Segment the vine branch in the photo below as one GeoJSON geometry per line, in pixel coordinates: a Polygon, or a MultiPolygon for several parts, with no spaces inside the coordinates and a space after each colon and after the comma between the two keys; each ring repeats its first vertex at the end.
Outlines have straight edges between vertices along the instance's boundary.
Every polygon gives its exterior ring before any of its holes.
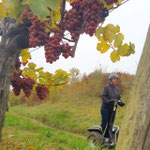
{"type": "Polygon", "coordinates": [[[112,7],[109,11],[109,13],[113,11],[122,5],[128,2],[130,0],[127,0],[125,1],[119,5],[115,7],[112,7]]]}
{"type": "Polygon", "coordinates": [[[64,12],[66,4],[66,0],[63,0],[61,10],[61,20],[63,20],[64,16],[64,12]]]}

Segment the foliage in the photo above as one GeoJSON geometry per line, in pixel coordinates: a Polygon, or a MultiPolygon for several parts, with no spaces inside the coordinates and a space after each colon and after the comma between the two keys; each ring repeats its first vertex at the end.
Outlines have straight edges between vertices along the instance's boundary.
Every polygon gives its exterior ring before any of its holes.
{"type": "MultiPolygon", "coordinates": [[[[93,18],[98,19],[99,22],[96,26],[97,27],[99,23],[102,23],[103,25],[104,20],[108,15],[109,14],[109,10],[113,9],[115,6],[119,6],[125,1],[123,0],[101,0],[99,4],[98,5],[99,0],[92,0],[87,3],[86,4],[86,0],[82,1],[83,0],[68,0],[66,1],[71,3],[72,8],[68,11],[65,10],[65,4],[63,0],[44,0],[41,2],[40,0],[34,1],[36,0],[3,0],[0,4],[0,14],[1,18],[8,16],[12,18],[14,18],[18,20],[26,25],[26,22],[21,18],[23,13],[25,13],[26,17],[25,21],[30,22],[33,24],[32,19],[32,17],[37,16],[38,18],[46,23],[46,26],[43,26],[45,29],[42,34],[44,34],[44,38],[46,34],[43,33],[54,33],[59,32],[62,34],[65,30],[69,31],[75,44],[72,48],[72,55],[69,51],[67,56],[66,54],[65,57],[72,56],[74,52],[74,51],[76,47],[76,42],[77,42],[79,38],[79,34],[83,33],[84,32],[88,34],[92,35],[91,30],[95,31],[93,27],[93,30],[91,27],[96,25],[92,22],[98,22],[93,18]],[[90,12],[92,11],[92,7],[93,7],[94,10],[96,15],[90,18],[87,15],[87,17],[91,20],[86,23],[84,22],[87,20],[80,20],[78,19],[78,15],[76,11],[80,12],[79,16],[83,16],[83,18],[85,18],[88,13],[88,9],[90,12]],[[95,8],[97,3],[97,6],[101,4],[100,12],[98,12],[102,14],[100,17],[100,14],[96,14],[96,9],[95,8]],[[31,10],[28,12],[25,10],[28,5],[31,10]],[[74,20],[78,21],[77,20],[81,22],[80,25],[77,22],[73,24],[74,20]],[[72,29],[67,28],[67,24],[70,24],[72,29]],[[76,17],[77,18],[75,18],[71,20],[71,18],[73,18],[73,12],[76,17]],[[88,3],[90,3],[89,6],[93,5],[90,9],[90,7],[88,8],[88,3]],[[85,14],[81,12],[80,13],[81,10],[85,11],[85,14]],[[72,22],[72,26],[68,21],[70,20],[72,22]],[[80,29],[80,30],[76,27],[77,25],[80,29]],[[90,25],[86,26],[89,22],[90,25]],[[73,32],[74,29],[76,32],[73,32]],[[79,32],[81,32],[77,34],[77,32],[79,32]],[[97,18],[102,17],[99,19],[97,18]]],[[[120,33],[120,28],[117,24],[116,28],[113,24],[109,24],[104,27],[100,25],[97,29],[95,33],[96,36],[100,42],[99,44],[98,42],[97,49],[102,52],[100,53],[104,53],[109,50],[108,49],[112,48],[113,52],[111,53],[110,57],[113,62],[119,61],[120,60],[120,56],[129,56],[129,55],[134,53],[135,46],[130,41],[129,46],[127,43],[123,44],[122,45],[124,37],[122,33],[120,33]]],[[[46,54],[49,59],[53,59],[51,57],[46,54]]],[[[89,16],[93,15],[93,14],[89,14],[89,16]]],[[[53,61],[47,61],[51,63],[53,61]]],[[[65,38],[66,39],[69,41],[72,41],[65,38]]],[[[70,48],[67,49],[70,51],[70,48]]],[[[50,52],[53,53],[54,55],[54,52],[50,52]]],[[[41,38],[42,40],[42,35],[41,38]]]]}
{"type": "Polygon", "coordinates": [[[127,43],[123,44],[124,36],[121,32],[120,34],[120,28],[117,24],[116,28],[113,24],[109,24],[104,27],[100,26],[97,30],[95,34],[100,43],[97,44],[97,49],[102,53],[103,53],[107,52],[110,48],[110,46],[113,50],[113,53],[112,51],[110,57],[113,63],[114,62],[115,62],[120,60],[120,56],[129,56],[130,54],[134,54],[135,52],[135,45],[130,42],[129,45],[127,43]]]}
{"type": "MultiPolygon", "coordinates": [[[[105,19],[109,14],[110,9],[111,11],[115,7],[119,7],[125,0],[62,0],[8,0],[3,0],[0,4],[0,18],[3,19],[6,17],[14,18],[28,28],[29,34],[30,35],[29,42],[30,47],[39,47],[44,46],[46,60],[48,63],[52,63],[57,60],[61,54],[66,58],[70,56],[74,57],[75,50],[77,46],[78,41],[81,34],[85,33],[91,36],[95,33],[95,34],[99,41],[97,48],[101,53],[105,53],[109,48],[113,49],[110,57],[113,62],[119,61],[121,56],[128,56],[134,53],[135,46],[130,41],[129,46],[127,43],[123,44],[124,35],[120,32],[120,27],[109,24],[104,27],[101,24],[98,28],[99,23],[104,23],[105,19]],[[71,10],[65,10],[66,2],[70,2],[71,10]]],[[[44,72],[42,68],[36,68],[36,65],[32,63],[28,63],[28,68],[26,66],[23,71],[14,71],[12,84],[14,88],[14,92],[18,95],[20,94],[20,90],[22,89],[27,97],[29,97],[32,89],[36,89],[38,91],[47,91],[47,92],[43,93],[37,92],[40,98],[44,99],[49,92],[48,90],[42,90],[42,88],[49,89],[50,92],[54,90],[54,87],[63,88],[63,84],[67,84],[69,74],[61,70],[57,70],[55,75],[48,72],[44,72]]],[[[20,56],[22,57],[22,64],[25,66],[28,62],[28,59],[32,59],[30,53],[28,49],[23,49],[25,50],[21,50],[20,56]]]]}
{"type": "MultiPolygon", "coordinates": [[[[22,70],[20,69],[21,65],[21,62],[17,62],[19,61],[19,57],[16,62],[16,68],[13,72],[13,77],[11,83],[13,87],[13,90],[16,96],[17,96],[20,94],[21,88],[25,94],[26,97],[29,97],[31,94],[32,89],[35,90],[40,99],[42,100],[46,98],[47,94],[49,94],[49,92],[53,92],[55,88],[57,88],[62,89],[65,84],[69,81],[69,76],[72,74],[67,73],[67,72],[60,69],[58,70],[56,70],[55,74],[50,73],[46,71],[47,72],[44,72],[42,67],[37,69],[36,64],[32,63],[28,63],[28,67],[24,67],[24,69],[22,70]]],[[[27,63],[27,61],[25,62],[27,63]]]]}

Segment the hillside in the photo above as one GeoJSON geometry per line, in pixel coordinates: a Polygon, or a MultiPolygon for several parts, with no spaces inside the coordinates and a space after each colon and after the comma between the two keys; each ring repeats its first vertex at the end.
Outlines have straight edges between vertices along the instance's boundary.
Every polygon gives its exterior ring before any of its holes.
{"type": "MultiPolygon", "coordinates": [[[[46,100],[41,102],[35,95],[33,92],[32,95],[29,99],[25,99],[23,95],[19,97],[15,97],[11,92],[10,94],[10,111],[14,112],[21,115],[37,120],[53,128],[61,130],[79,135],[87,136],[87,128],[93,125],[99,125],[101,120],[100,113],[100,104],[101,106],[100,94],[103,87],[107,82],[108,74],[102,72],[98,70],[86,76],[85,74],[81,79],[75,80],[71,79],[69,84],[65,86],[62,90],[57,90],[51,94],[46,100]]],[[[120,77],[119,86],[121,92],[122,98],[125,103],[128,103],[128,95],[134,76],[128,74],[122,73],[124,74],[118,73],[120,77]]],[[[117,113],[115,124],[121,126],[122,119],[125,111],[125,107],[123,108],[118,108],[117,113]]]]}

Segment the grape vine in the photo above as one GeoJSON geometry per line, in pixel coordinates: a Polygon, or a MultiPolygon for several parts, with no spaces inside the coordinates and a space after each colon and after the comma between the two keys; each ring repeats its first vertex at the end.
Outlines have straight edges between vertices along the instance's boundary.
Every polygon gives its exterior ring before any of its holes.
{"type": "MultiPolygon", "coordinates": [[[[102,3],[98,0],[75,0],[69,4],[73,7],[69,10],[64,10],[63,14],[64,14],[63,18],[57,25],[59,29],[55,31],[50,30],[50,34],[45,30],[49,28],[48,25],[49,25],[47,21],[42,21],[38,19],[38,17],[33,14],[29,6],[27,5],[22,13],[21,18],[23,23],[28,26],[30,24],[28,28],[30,34],[29,45],[32,47],[40,46],[44,46],[45,52],[46,62],[51,63],[55,62],[54,61],[58,60],[61,54],[66,58],[70,57],[68,56],[73,56],[73,49],[75,45],[69,43],[76,43],[80,36],[80,34],[85,33],[91,36],[94,34],[99,23],[101,23],[104,19],[106,17],[104,13],[105,13],[106,9],[102,3]],[[70,35],[70,38],[66,37],[66,33],[70,35]]],[[[106,0],[106,3],[114,3],[118,0],[106,0]]]]}

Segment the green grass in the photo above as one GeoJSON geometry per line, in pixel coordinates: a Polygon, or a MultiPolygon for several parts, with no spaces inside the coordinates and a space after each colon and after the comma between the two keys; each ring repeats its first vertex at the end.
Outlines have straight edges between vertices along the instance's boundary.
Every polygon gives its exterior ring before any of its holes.
{"type": "Polygon", "coordinates": [[[86,140],[86,138],[84,138],[61,131],[56,130],[45,127],[42,126],[28,119],[18,116],[15,115],[11,113],[7,113],[7,116],[5,122],[5,126],[3,131],[3,135],[2,142],[0,146],[0,150],[19,150],[17,149],[25,150],[29,149],[40,150],[91,150],[92,148],[88,146],[88,144],[86,140]]]}
{"type": "MultiPolygon", "coordinates": [[[[85,135],[87,135],[87,128],[91,127],[93,125],[100,125],[101,118],[100,113],[100,103],[98,98],[95,98],[91,99],[87,99],[86,105],[85,103],[82,103],[81,105],[81,101],[76,100],[76,103],[73,101],[68,102],[62,101],[56,103],[48,102],[41,105],[36,106],[32,107],[25,106],[23,105],[11,107],[10,110],[17,113],[31,118],[39,121],[52,127],[70,132],[85,135]]],[[[124,115],[125,108],[119,108],[117,113],[116,120],[115,124],[121,126],[122,119],[124,115]]]]}

